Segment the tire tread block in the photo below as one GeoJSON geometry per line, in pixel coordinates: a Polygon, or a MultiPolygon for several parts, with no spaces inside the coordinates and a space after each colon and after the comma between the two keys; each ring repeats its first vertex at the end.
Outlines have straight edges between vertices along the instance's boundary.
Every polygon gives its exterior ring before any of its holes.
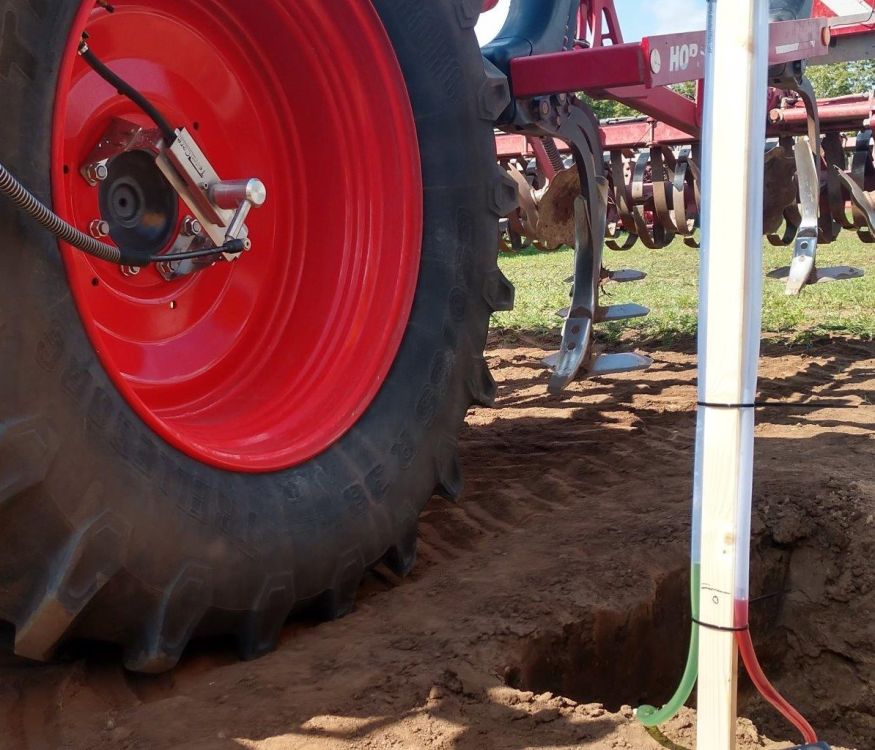
{"type": "Polygon", "coordinates": [[[240,657],[247,660],[258,658],[274,650],[279,639],[282,628],[295,604],[295,589],[293,573],[282,573],[268,578],[252,607],[240,636],[240,657]]]}
{"type": "Polygon", "coordinates": [[[125,667],[132,671],[156,674],[176,667],[184,649],[207,610],[211,602],[210,570],[204,566],[191,564],[182,570],[160,600],[143,631],[140,643],[127,649],[124,660],[125,667]]]}
{"type": "Polygon", "coordinates": [[[57,438],[41,419],[24,419],[0,421],[0,504],[41,483],[46,477],[59,447],[57,438]]]}
{"type": "Polygon", "coordinates": [[[54,568],[51,581],[36,606],[16,630],[15,651],[17,655],[43,662],[50,658],[59,643],[88,603],[123,566],[126,548],[131,529],[127,523],[111,512],[105,512],[73,536],[54,568]]]}

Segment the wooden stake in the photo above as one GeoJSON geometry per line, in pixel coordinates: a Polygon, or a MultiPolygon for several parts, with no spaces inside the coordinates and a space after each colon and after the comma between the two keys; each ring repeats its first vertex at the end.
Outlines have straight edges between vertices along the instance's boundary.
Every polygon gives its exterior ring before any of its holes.
{"type": "MultiPolygon", "coordinates": [[[[762,302],[762,212],[768,46],[768,0],[709,0],[703,174],[703,258],[700,287],[699,400],[704,403],[726,405],[752,404],[755,399],[762,302]]],[[[738,596],[747,597],[750,503],[752,472],[754,409],[700,406],[700,471],[697,488],[702,504],[701,628],[699,658],[697,747],[701,750],[735,750],[737,655],[734,632],[711,628],[734,628],[734,602],[738,596]]]]}

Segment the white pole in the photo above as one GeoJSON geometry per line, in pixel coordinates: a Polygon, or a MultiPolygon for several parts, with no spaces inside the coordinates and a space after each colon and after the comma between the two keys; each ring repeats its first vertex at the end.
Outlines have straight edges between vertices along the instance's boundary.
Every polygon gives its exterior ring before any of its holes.
{"type": "Polygon", "coordinates": [[[761,320],[762,284],[762,211],[768,51],[768,0],[708,0],[708,38],[703,145],[702,271],[700,279],[699,402],[716,406],[699,406],[697,495],[702,509],[702,558],[700,600],[700,630],[697,746],[705,750],[735,750],[737,654],[734,632],[734,603],[740,598],[747,599],[751,485],[752,481],[754,409],[733,407],[755,401],[761,320]]]}

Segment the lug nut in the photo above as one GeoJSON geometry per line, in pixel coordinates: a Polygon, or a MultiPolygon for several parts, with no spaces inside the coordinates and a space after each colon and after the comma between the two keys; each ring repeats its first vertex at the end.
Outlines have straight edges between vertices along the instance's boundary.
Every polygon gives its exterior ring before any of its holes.
{"type": "Polygon", "coordinates": [[[188,236],[197,236],[201,234],[203,230],[201,223],[194,217],[189,216],[184,219],[182,226],[182,234],[188,236]]]}
{"type": "Polygon", "coordinates": [[[109,235],[110,231],[110,227],[107,221],[100,219],[91,220],[89,227],[89,231],[92,237],[100,239],[109,235]]]}
{"type": "Polygon", "coordinates": [[[82,168],[82,175],[87,182],[93,186],[107,179],[108,175],[108,168],[106,164],[102,162],[89,164],[82,168]]]}
{"type": "Polygon", "coordinates": [[[123,276],[127,277],[131,277],[136,276],[141,272],[141,268],[137,266],[128,266],[121,266],[120,269],[123,276]]]}

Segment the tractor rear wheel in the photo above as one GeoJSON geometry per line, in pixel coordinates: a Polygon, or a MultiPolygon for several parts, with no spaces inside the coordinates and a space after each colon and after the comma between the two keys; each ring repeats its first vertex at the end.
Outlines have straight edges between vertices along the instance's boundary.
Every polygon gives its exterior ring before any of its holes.
{"type": "Polygon", "coordinates": [[[15,651],[45,661],[66,641],[85,638],[120,644],[129,669],[153,673],[172,668],[193,635],[232,635],[245,658],[269,652],[289,614],[306,606],[335,618],[351,610],[364,571],[382,560],[404,575],[414,563],[418,514],[433,493],[458,496],[457,434],[469,405],[490,403],[495,387],[482,356],[490,313],[511,306],[513,291],[496,266],[497,221],[512,208],[515,192],[496,165],[492,123],[509,102],[506,81],[492,68],[485,70],[473,30],[483,0],[355,0],[338,7],[320,0],[137,0],[97,3],[93,0],[7,1],[0,22],[0,160],[66,219],[86,231],[95,218],[107,219],[113,239],[160,249],[170,243],[186,212],[141,152],[114,159],[103,183],[85,180],[79,170],[113,121],[151,128],[141,113],[91,72],[75,54],[84,30],[96,55],[150,99],[174,125],[187,128],[224,179],[259,177],[268,185],[268,203],[248,219],[254,249],[239,259],[168,281],[150,267],[135,275],[62,246],[7,205],[0,205],[0,549],[0,618],[15,626],[15,651]]]}

